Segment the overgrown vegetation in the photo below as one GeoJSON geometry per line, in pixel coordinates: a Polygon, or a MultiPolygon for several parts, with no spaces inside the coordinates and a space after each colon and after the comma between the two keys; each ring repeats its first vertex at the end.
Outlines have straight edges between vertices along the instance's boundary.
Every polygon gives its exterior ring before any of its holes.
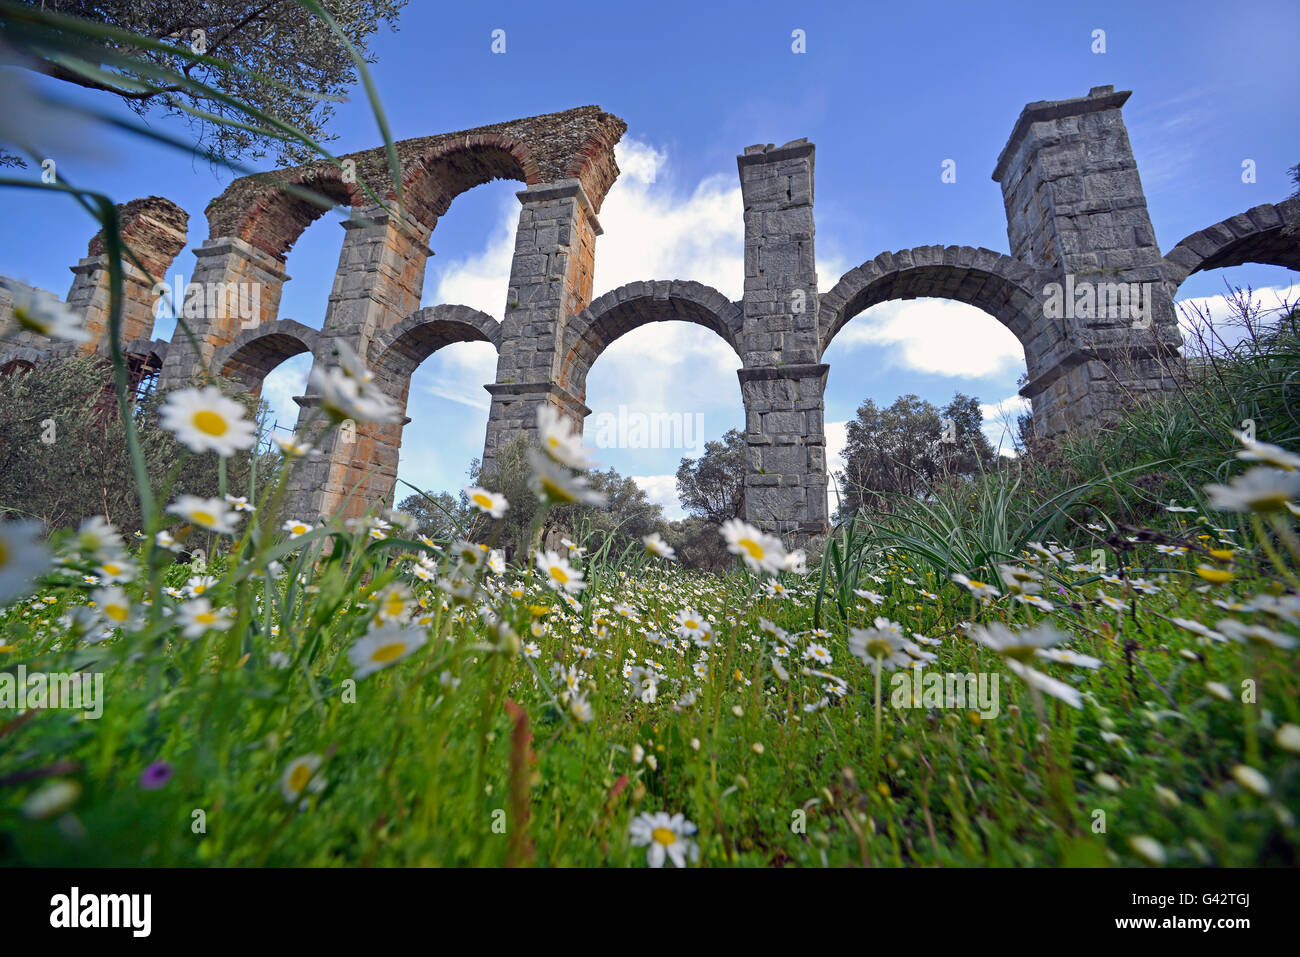
{"type": "MultiPolygon", "coordinates": [[[[1294,665],[1300,614],[1295,516],[1279,506],[1242,506],[1239,453],[1278,460],[1284,498],[1300,496],[1292,454],[1231,435],[1243,408],[1253,413],[1258,437],[1295,440],[1290,393],[1296,367],[1294,316],[1191,365],[1197,387],[1157,405],[1124,411],[1107,429],[1060,446],[1070,477],[1049,453],[837,530],[819,566],[802,576],[774,557],[780,544],[743,528],[717,540],[747,561],[724,577],[685,572],[642,550],[606,550],[592,528],[571,547],[504,566],[454,536],[418,541],[378,522],[322,527],[282,542],[256,518],[203,570],[172,565],[161,548],[133,553],[124,627],[105,617],[107,584],[87,582],[104,560],[91,531],[60,547],[66,559],[4,617],[6,668],[104,675],[103,717],[35,707],[0,729],[12,760],[0,789],[0,850],[6,863],[293,864],[622,864],[676,860],[718,865],[1295,865],[1300,834],[1300,685],[1294,665]],[[210,624],[195,616],[197,601],[220,611],[210,624]]],[[[540,528],[549,507],[527,488],[509,502],[540,528]]],[[[481,516],[486,541],[508,527],[481,516]]]]}
{"type": "MultiPolygon", "coordinates": [[[[32,368],[0,376],[0,511],[12,518],[37,518],[48,530],[74,528],[90,511],[102,515],[122,528],[144,528],[122,420],[111,390],[111,373],[103,359],[91,356],[43,362],[32,368]]],[[[151,486],[185,495],[217,496],[219,483],[215,455],[192,455],[158,424],[159,396],[151,393],[132,406],[151,486]]],[[[263,472],[273,471],[279,454],[242,452],[226,461],[227,475],[232,487],[247,486],[256,459],[263,472]]],[[[257,413],[257,403],[246,394],[242,400],[251,415],[257,413]]]]}

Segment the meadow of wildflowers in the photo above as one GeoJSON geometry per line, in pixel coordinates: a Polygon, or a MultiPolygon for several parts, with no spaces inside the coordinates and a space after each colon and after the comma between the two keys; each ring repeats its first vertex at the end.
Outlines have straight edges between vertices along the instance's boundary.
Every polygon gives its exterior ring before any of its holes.
{"type": "MultiPolygon", "coordinates": [[[[811,557],[737,519],[718,529],[737,563],[726,577],[682,570],[658,535],[619,555],[575,541],[555,552],[536,545],[507,562],[492,532],[513,503],[487,488],[466,489],[485,533],[437,541],[414,534],[409,517],[385,509],[346,523],[280,515],[284,479],[311,448],[287,441],[278,474],[215,498],[158,499],[145,529],[118,529],[101,516],[47,539],[34,523],[0,523],[0,861],[13,865],[583,865],[587,866],[1294,865],[1300,834],[1300,683],[1295,665],[1300,627],[1300,455],[1241,433],[1222,475],[1141,527],[1073,521],[1068,545],[1045,537],[957,570],[928,551],[837,532],[811,557]]],[[[257,440],[243,407],[208,386],[167,396],[163,426],[216,467],[257,440]]],[[[543,414],[530,464],[533,493],[546,504],[600,501],[582,476],[591,461],[565,421],[543,414]]],[[[312,382],[332,420],[384,420],[393,410],[353,355],[312,382]]]]}

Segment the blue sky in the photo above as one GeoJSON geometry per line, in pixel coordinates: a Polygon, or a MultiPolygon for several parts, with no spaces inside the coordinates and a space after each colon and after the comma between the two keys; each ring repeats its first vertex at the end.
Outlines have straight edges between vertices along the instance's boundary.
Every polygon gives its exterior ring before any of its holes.
{"type": "MultiPolygon", "coordinates": [[[[1089,3],[1084,11],[1037,3],[867,3],[567,4],[562,15],[533,4],[450,6],[414,0],[403,13],[397,33],[380,30],[372,69],[395,137],[435,134],[594,102],[625,119],[629,128],[618,155],[624,174],[606,199],[597,253],[596,294],[637,279],[691,278],[740,297],[742,222],[735,158],[746,145],[807,137],[816,143],[817,246],[821,289],[878,252],[934,243],[980,245],[1008,251],[1000,191],[989,174],[1024,103],[1077,96],[1102,83],[1134,91],[1124,111],[1160,247],[1166,251],[1187,234],[1259,203],[1281,201],[1291,190],[1286,170],[1300,160],[1300,66],[1293,54],[1300,10],[1296,3],[1089,3]],[[492,30],[506,30],[506,53],[490,52],[492,30]],[[1257,183],[1241,182],[1243,159],[1256,161],[1257,183]],[[807,53],[792,53],[791,33],[805,30],[807,53]],[[939,180],[944,159],[956,162],[956,183],[939,180]],[[1105,30],[1106,53],[1090,51],[1097,29],[1105,30]]],[[[907,391],[941,404],[958,389],[993,406],[1014,395],[1024,361],[1015,340],[991,317],[956,303],[884,303],[850,323],[828,351],[827,423],[832,452],[856,406],[866,397],[885,404],[907,391]]],[[[708,331],[678,322],[647,326],[617,341],[592,368],[586,401],[595,412],[676,412],[701,417],[706,438],[742,423],[735,355],[708,331]]],[[[487,345],[461,343],[423,363],[412,385],[401,477],[424,488],[458,488],[470,459],[480,454],[494,357],[487,345]]],[[[51,149],[66,180],[103,190],[118,201],[163,194],[189,211],[191,249],[207,237],[203,207],[232,177],[188,158],[120,135],[96,130],[53,136],[51,149]]],[[[437,225],[424,303],[461,302],[501,316],[520,184],[497,181],[462,195],[437,225]]],[[[6,190],[0,273],[64,294],[94,226],[70,201],[6,190]]],[[[343,232],[329,215],[310,227],[290,253],[281,315],[320,327],[343,232]]],[[[636,477],[676,515],[671,482],[682,449],[598,449],[600,461],[636,477]]],[[[1230,282],[1286,290],[1297,276],[1273,267],[1246,266],[1192,277],[1179,296],[1212,299],[1230,282]]],[[[374,146],[380,141],[364,97],[340,106],[333,125],[337,153],[374,146]]],[[[282,423],[291,424],[308,363],[301,356],[275,371],[264,392],[282,423]]],[[[187,249],[173,268],[188,276],[195,260],[187,249]]],[[[155,117],[154,126],[184,136],[184,125],[155,117]]]]}

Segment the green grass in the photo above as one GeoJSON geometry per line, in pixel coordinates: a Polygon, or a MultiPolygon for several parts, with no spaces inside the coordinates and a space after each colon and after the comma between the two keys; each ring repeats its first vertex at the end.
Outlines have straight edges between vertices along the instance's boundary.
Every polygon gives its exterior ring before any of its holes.
{"type": "MultiPolygon", "coordinates": [[[[696,826],[704,866],[839,865],[1094,865],[1140,863],[1128,840],[1147,835],[1162,844],[1169,864],[1296,864],[1300,760],[1274,741],[1280,725],[1300,722],[1294,650],[1203,639],[1167,620],[1178,616],[1211,624],[1230,613],[1212,605],[1278,589],[1280,578],[1247,524],[1230,535],[1212,530],[1221,522],[1173,515],[1168,531],[1195,546],[1206,536],[1235,540],[1232,583],[1210,587],[1191,571],[1204,557],[1160,555],[1145,545],[1126,555],[1126,577],[1159,581],[1157,594],[1140,594],[1054,564],[1050,615],[1005,597],[982,605],[903,546],[859,563],[859,586],[882,594],[882,604],[826,602],[822,635],[811,634],[821,572],[781,578],[786,594],[772,597],[748,573],[722,578],[602,556],[584,568],[591,583],[572,611],[534,573],[481,573],[473,600],[456,605],[409,572],[426,545],[328,531],[212,564],[212,603],[234,610],[236,627],[189,641],[160,613],[137,631],[90,645],[71,637],[64,615],[90,592],[77,557],[3,618],[4,669],[53,672],[87,669],[105,674],[105,713],[95,721],[70,711],[34,710],[0,724],[0,859],[6,864],[301,865],[624,865],[644,862],[645,850],[629,845],[629,821],[644,811],[682,812],[696,826]],[[999,674],[998,716],[981,720],[970,708],[894,708],[886,672],[877,740],[872,672],[848,652],[847,634],[880,614],[901,622],[908,632],[944,639],[927,671],[999,674]],[[1072,634],[1071,649],[1103,660],[1096,670],[1037,664],[1085,693],[1081,710],[1048,697],[1039,704],[999,658],[963,634],[961,621],[1035,623],[1046,618],[1072,634]],[[404,660],[354,682],[347,652],[376,616],[376,595],[395,582],[411,591],[410,615],[426,618],[428,642],[404,660]],[[651,643],[647,631],[670,636],[683,606],[714,622],[705,679],[692,671],[705,657],[691,642],[651,643]],[[319,754],[324,790],[287,802],[279,783],[290,761],[319,754]],[[550,666],[579,667],[594,716],[583,724],[566,707],[550,666]],[[76,798],[35,821],[24,804],[52,782],[73,782],[76,798]],[[662,672],[653,703],[633,698],[622,670],[629,661],[662,672]],[[777,670],[761,617],[793,634],[793,651],[777,670]],[[1266,798],[1244,789],[1232,773],[1242,763],[1262,772],[1273,789],[1266,798]],[[141,772],[162,760],[175,770],[164,787],[145,790],[141,772]],[[832,663],[814,665],[800,656],[814,640],[831,651],[832,663]],[[250,575],[274,553],[286,567],[278,579],[250,575]],[[1098,590],[1126,600],[1123,614],[1096,604],[1098,590]]],[[[154,548],[155,586],[143,571],[128,589],[161,612],[191,573],[154,548]]]]}

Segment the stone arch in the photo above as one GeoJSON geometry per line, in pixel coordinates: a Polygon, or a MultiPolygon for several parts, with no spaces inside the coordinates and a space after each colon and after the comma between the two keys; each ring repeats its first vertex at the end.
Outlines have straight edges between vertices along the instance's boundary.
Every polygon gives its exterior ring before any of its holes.
{"type": "Polygon", "coordinates": [[[743,337],[743,305],[729,300],[717,290],[697,282],[672,280],[632,282],[597,297],[583,312],[571,317],[566,327],[559,384],[580,399],[584,397],[587,374],[599,355],[621,336],[645,324],[660,321],[681,320],[703,326],[718,334],[741,358],[743,337]]]}
{"type": "Polygon", "coordinates": [[[376,501],[393,494],[396,485],[404,427],[409,420],[405,416],[412,374],[423,361],[443,347],[460,342],[487,342],[499,350],[501,334],[500,324],[491,316],[465,305],[439,305],[420,309],[374,339],[369,346],[367,363],[378,385],[394,399],[403,414],[403,420],[390,424],[358,423],[356,427],[356,445],[335,481],[348,490],[361,482],[360,492],[349,503],[350,514],[359,514],[376,501]]]}
{"type": "MultiPolygon", "coordinates": [[[[531,185],[578,177],[596,211],[619,172],[612,153],[627,124],[595,105],[460,131],[399,141],[394,144],[402,173],[402,186],[408,212],[429,231],[458,194],[499,177],[531,185]]],[[[285,189],[290,186],[313,191],[341,204],[362,208],[373,205],[370,192],[388,202],[397,200],[385,146],[340,156],[350,172],[323,161],[280,171],[235,179],[207,208],[211,239],[236,238],[281,262],[306,227],[326,212],[325,208],[285,189]]]]}
{"type": "Polygon", "coordinates": [[[260,324],[243,332],[216,353],[212,366],[215,373],[243,384],[256,392],[267,375],[285,360],[305,352],[317,352],[320,333],[293,319],[281,319],[260,324]]]}
{"type": "Polygon", "coordinates": [[[1189,276],[1200,271],[1251,263],[1280,266],[1300,272],[1300,198],[1293,198],[1278,204],[1262,204],[1192,234],[1175,245],[1164,258],[1161,264],[1167,290],[1171,297],[1189,276]]]}
{"type": "Polygon", "coordinates": [[[541,183],[541,173],[527,146],[515,137],[499,134],[474,134],[449,142],[440,142],[415,156],[403,169],[404,198],[414,217],[431,232],[456,197],[477,186],[499,179],[516,180],[526,185],[541,183]]]}
{"type": "Polygon", "coordinates": [[[420,309],[376,338],[370,346],[370,367],[385,390],[404,401],[411,375],[421,363],[439,349],[456,342],[471,341],[490,342],[496,350],[500,347],[501,327],[498,321],[485,313],[467,306],[445,304],[420,309]]]}
{"type": "Polygon", "coordinates": [[[343,170],[328,164],[318,163],[268,175],[245,177],[234,181],[205,209],[209,222],[209,241],[227,238],[239,239],[283,264],[290,249],[306,229],[328,211],[326,207],[310,201],[284,187],[289,186],[321,195],[339,204],[362,208],[371,202],[360,182],[345,182],[343,170]]]}
{"type": "Polygon", "coordinates": [[[891,253],[884,253],[845,274],[830,291],[819,298],[820,353],[824,353],[832,340],[849,320],[871,306],[887,300],[930,297],[949,299],[972,305],[992,315],[1015,334],[1025,348],[1027,361],[1033,366],[1040,355],[1045,355],[1064,333],[1054,327],[1033,321],[1040,310],[1035,302],[1044,282],[1036,270],[1023,262],[984,248],[927,246],[891,253]]]}

